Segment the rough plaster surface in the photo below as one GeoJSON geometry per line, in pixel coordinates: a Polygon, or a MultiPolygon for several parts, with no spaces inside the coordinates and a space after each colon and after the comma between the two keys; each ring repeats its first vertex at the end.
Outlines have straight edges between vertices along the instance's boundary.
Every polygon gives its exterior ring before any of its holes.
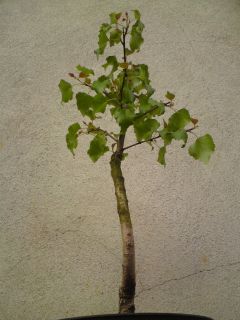
{"type": "MultiPolygon", "coordinates": [[[[207,131],[214,136],[217,148],[209,165],[205,166],[189,157],[186,151],[173,145],[167,155],[167,166],[164,170],[156,161],[156,153],[150,151],[149,145],[132,149],[123,167],[135,231],[137,262],[137,289],[136,306],[138,312],[181,312],[208,315],[217,320],[238,320],[240,316],[240,265],[239,162],[240,38],[240,3],[236,0],[203,1],[183,0],[160,1],[72,0],[66,1],[0,0],[1,59],[0,72],[1,81],[0,154],[1,196],[0,253],[0,320],[48,320],[71,316],[117,312],[118,292],[121,267],[121,243],[113,189],[107,155],[93,166],[85,153],[89,142],[82,138],[75,160],[65,147],[66,128],[79,116],[74,106],[61,106],[57,84],[79,63],[101,70],[93,52],[96,47],[98,28],[110,12],[137,8],[141,11],[146,28],[142,50],[134,59],[149,65],[152,83],[156,90],[156,98],[162,98],[167,89],[176,93],[178,107],[187,106],[200,122],[199,134],[207,131]]],[[[107,118],[106,127],[112,127],[111,119],[107,118]]]]}

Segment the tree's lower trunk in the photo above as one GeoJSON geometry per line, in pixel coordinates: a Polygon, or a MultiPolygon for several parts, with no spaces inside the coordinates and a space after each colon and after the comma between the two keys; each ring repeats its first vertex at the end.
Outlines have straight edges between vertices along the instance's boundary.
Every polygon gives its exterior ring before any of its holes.
{"type": "Polygon", "coordinates": [[[134,301],[135,293],[136,280],[135,269],[135,253],[133,231],[131,220],[126,193],[121,167],[121,157],[116,153],[114,153],[111,158],[110,164],[111,166],[111,173],[113,180],[115,189],[115,193],[117,201],[117,206],[118,212],[121,228],[123,251],[122,277],[121,285],[119,291],[119,313],[134,313],[135,309],[134,301]]]}

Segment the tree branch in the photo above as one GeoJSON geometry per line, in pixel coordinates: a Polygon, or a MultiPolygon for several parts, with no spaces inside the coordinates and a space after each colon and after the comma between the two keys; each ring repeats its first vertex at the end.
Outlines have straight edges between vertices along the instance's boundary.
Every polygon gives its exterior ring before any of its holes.
{"type": "MultiPolygon", "coordinates": [[[[107,131],[103,129],[100,128],[100,127],[96,127],[92,129],[84,128],[85,129],[86,129],[88,133],[90,132],[99,131],[103,132],[106,136],[108,136],[113,140],[116,142],[118,142],[118,139],[117,139],[107,131]]],[[[84,121],[82,122],[86,125],[88,124],[84,121]]]]}
{"type": "MultiPolygon", "coordinates": [[[[81,83],[79,84],[89,87],[91,90],[95,91],[93,87],[92,88],[91,84],[84,82],[83,82],[78,78],[74,75],[71,75],[71,77],[72,77],[78,81],[81,83]]],[[[105,89],[103,92],[106,96],[107,97],[109,97],[109,95],[106,91],[105,89]]]]}
{"type": "MultiPolygon", "coordinates": [[[[154,141],[162,136],[160,134],[156,136],[146,140],[140,141],[136,143],[130,145],[122,149],[122,151],[126,151],[125,150],[135,146],[138,145],[142,144],[143,143],[154,141]]],[[[194,127],[187,129],[186,132],[191,132],[199,126],[194,126],[194,127]]]]}
{"type": "Polygon", "coordinates": [[[150,142],[155,140],[159,138],[160,137],[161,137],[160,133],[158,136],[150,138],[151,139],[140,141],[138,142],[130,145],[124,148],[123,149],[124,152],[125,150],[135,146],[138,145],[139,145],[146,142],[150,142]]]}
{"type": "MultiPolygon", "coordinates": [[[[160,106],[156,106],[151,109],[143,113],[136,116],[135,119],[138,119],[144,116],[149,113],[150,113],[158,108],[160,106]]],[[[172,106],[171,102],[166,102],[168,103],[163,103],[163,105],[167,107],[171,107],[172,106]]]]}
{"type": "MultiPolygon", "coordinates": [[[[127,62],[126,51],[126,37],[128,30],[129,26],[129,22],[126,27],[126,28],[127,29],[123,28],[123,40],[121,40],[121,42],[123,46],[123,53],[124,55],[123,58],[125,64],[127,62]]],[[[125,80],[127,76],[127,71],[125,67],[124,72],[122,84],[120,91],[120,95],[121,105],[122,107],[122,99],[124,86],[125,80]]]]}

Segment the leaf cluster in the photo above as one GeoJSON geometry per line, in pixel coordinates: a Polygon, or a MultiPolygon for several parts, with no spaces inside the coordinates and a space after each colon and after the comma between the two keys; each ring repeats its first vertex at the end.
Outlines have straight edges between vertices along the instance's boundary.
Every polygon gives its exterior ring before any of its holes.
{"type": "MultiPolygon", "coordinates": [[[[98,48],[94,51],[98,60],[108,47],[120,45],[123,51],[123,60],[119,60],[117,56],[113,55],[107,56],[105,61],[102,65],[105,73],[95,78],[94,70],[78,64],[75,73],[68,73],[74,83],[63,80],[58,84],[62,95],[62,103],[67,103],[76,98],[76,105],[83,119],[81,123],[75,123],[69,126],[66,137],[67,147],[73,154],[78,145],[78,136],[86,134],[94,135],[89,147],[88,154],[94,163],[107,152],[120,153],[122,161],[126,155],[125,150],[143,143],[147,143],[153,148],[158,148],[158,162],[165,166],[166,162],[165,157],[168,147],[174,139],[182,141],[182,149],[186,146],[189,136],[198,126],[198,120],[192,117],[186,108],[174,110],[175,95],[168,91],[165,95],[165,101],[152,98],[155,91],[151,85],[147,64],[136,64],[128,59],[135,52],[139,52],[140,48],[144,41],[142,34],[144,29],[144,25],[141,20],[141,13],[137,10],[133,10],[131,16],[126,12],[114,12],[109,15],[110,21],[101,25],[98,36],[98,48]],[[100,119],[108,109],[119,128],[119,132],[109,132],[95,125],[95,119],[100,119]],[[134,131],[136,140],[132,145],[124,146],[122,142],[130,126],[134,131]],[[77,85],[89,89],[88,94],[83,90],[73,93],[77,85]],[[172,114],[166,118],[166,110],[170,110],[172,114]],[[109,141],[113,139],[111,148],[108,147],[109,141]],[[161,147],[156,143],[161,140],[161,147]],[[85,121],[86,117],[89,122],[85,121]]],[[[215,147],[213,140],[209,133],[198,138],[188,149],[190,155],[194,158],[207,163],[215,147]]]]}

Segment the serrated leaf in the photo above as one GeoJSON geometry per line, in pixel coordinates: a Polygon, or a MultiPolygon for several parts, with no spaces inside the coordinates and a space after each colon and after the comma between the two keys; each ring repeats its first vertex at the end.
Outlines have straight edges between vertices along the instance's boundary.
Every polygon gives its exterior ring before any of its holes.
{"type": "Polygon", "coordinates": [[[111,29],[111,25],[107,24],[108,23],[103,23],[100,28],[98,38],[98,45],[99,47],[94,52],[97,56],[98,59],[99,55],[101,55],[103,54],[109,40],[107,34],[107,32],[111,29]]]}
{"type": "Polygon", "coordinates": [[[103,92],[105,89],[110,83],[110,79],[107,77],[103,75],[104,76],[101,76],[96,80],[93,82],[92,87],[96,92],[97,93],[103,93],[103,92]]]}
{"type": "Polygon", "coordinates": [[[93,109],[93,97],[83,92],[78,92],[76,96],[78,110],[80,111],[83,116],[88,116],[91,120],[95,119],[95,113],[93,109]]]}
{"type": "Polygon", "coordinates": [[[211,156],[215,149],[215,145],[211,136],[212,135],[207,134],[197,139],[194,144],[192,144],[189,148],[189,154],[195,158],[207,164],[211,156]]]}
{"type": "Polygon", "coordinates": [[[91,74],[94,75],[94,71],[93,70],[80,65],[79,65],[75,68],[77,68],[77,70],[88,76],[89,75],[91,74]]]}
{"type": "Polygon", "coordinates": [[[175,97],[176,96],[172,93],[168,91],[167,92],[165,96],[166,98],[172,101],[175,97]]]}
{"type": "Polygon", "coordinates": [[[90,145],[88,152],[87,152],[92,161],[95,162],[110,149],[106,146],[107,140],[104,134],[97,134],[91,142],[90,145]]]}
{"type": "Polygon", "coordinates": [[[184,107],[176,112],[169,118],[168,123],[168,130],[171,131],[176,131],[183,128],[190,122],[191,122],[191,118],[189,112],[184,107]]]}
{"type": "Polygon", "coordinates": [[[112,31],[111,29],[110,36],[110,46],[111,48],[114,44],[118,44],[119,43],[121,39],[122,31],[118,29],[113,29],[112,31]]]}
{"type": "Polygon", "coordinates": [[[131,51],[139,51],[140,47],[144,41],[143,37],[142,36],[142,32],[144,27],[143,23],[139,20],[137,20],[135,24],[132,27],[131,31],[131,35],[130,42],[129,41],[131,51]]]}
{"type": "Polygon", "coordinates": [[[134,130],[137,140],[137,141],[146,140],[151,138],[153,133],[158,129],[160,125],[158,121],[155,119],[143,119],[141,118],[134,121],[134,130]]]}
{"type": "Polygon", "coordinates": [[[79,124],[80,123],[75,123],[70,126],[69,126],[67,135],[66,136],[66,140],[68,149],[70,150],[73,155],[74,155],[74,149],[76,149],[78,144],[78,139],[77,141],[78,136],[78,132],[81,128],[79,124]]]}
{"type": "Polygon", "coordinates": [[[158,159],[157,159],[159,163],[165,166],[166,166],[165,157],[166,151],[166,147],[164,146],[160,148],[159,151],[158,155],[158,159]]]}
{"type": "Polygon", "coordinates": [[[118,64],[116,56],[108,56],[106,59],[107,62],[101,66],[106,70],[106,69],[108,66],[112,66],[112,71],[111,69],[110,75],[114,73],[118,68],[118,64]]]}
{"type": "Polygon", "coordinates": [[[68,103],[67,102],[71,100],[72,100],[73,96],[72,85],[66,81],[62,79],[59,84],[58,86],[61,92],[62,96],[62,102],[68,103]]]}

